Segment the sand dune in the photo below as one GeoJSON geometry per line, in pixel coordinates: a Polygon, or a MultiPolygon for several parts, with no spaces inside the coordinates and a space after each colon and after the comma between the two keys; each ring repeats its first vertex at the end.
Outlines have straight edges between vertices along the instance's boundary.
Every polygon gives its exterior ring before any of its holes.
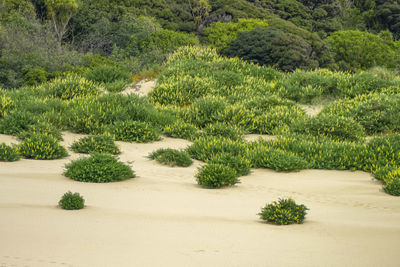
{"type": "MultiPolygon", "coordinates": [[[[138,177],[127,181],[105,184],[95,184],[75,182],[62,175],[64,164],[81,155],[71,154],[70,158],[50,161],[26,160],[10,163],[0,162],[0,266],[174,266],[391,266],[398,266],[398,248],[400,244],[400,199],[381,192],[379,183],[373,180],[368,173],[343,171],[307,170],[296,173],[279,173],[268,170],[256,169],[248,176],[241,178],[241,183],[233,187],[215,190],[203,189],[196,185],[194,174],[201,163],[197,162],[189,168],[167,167],[145,158],[149,152],[162,147],[185,148],[190,142],[178,139],[165,138],[161,141],[150,144],[139,144],[118,142],[123,152],[120,159],[131,164],[138,177]],[[311,208],[304,225],[278,226],[262,223],[256,214],[265,203],[288,195],[311,208]],[[79,211],[64,211],[56,207],[59,198],[68,190],[79,192],[85,197],[87,207],[79,211]]],[[[69,145],[83,135],[64,133],[64,144],[69,145]]],[[[0,134],[0,142],[17,142],[12,138],[0,134]]]]}

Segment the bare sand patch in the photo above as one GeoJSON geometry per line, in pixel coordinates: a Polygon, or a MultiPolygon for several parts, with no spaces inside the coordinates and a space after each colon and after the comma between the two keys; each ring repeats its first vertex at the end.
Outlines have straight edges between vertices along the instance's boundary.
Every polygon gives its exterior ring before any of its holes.
{"type": "MultiPolygon", "coordinates": [[[[249,176],[241,177],[241,183],[233,187],[213,190],[203,189],[196,185],[194,174],[201,163],[197,162],[189,168],[167,167],[147,158],[148,153],[158,148],[183,148],[191,143],[180,139],[164,138],[160,142],[142,144],[118,142],[123,152],[119,157],[122,161],[131,163],[138,177],[127,181],[105,184],[96,184],[76,182],[61,175],[65,164],[80,155],[72,153],[69,158],[57,160],[23,160],[11,163],[0,162],[0,266],[174,266],[390,266],[398,266],[398,248],[400,244],[400,202],[398,198],[387,195],[380,190],[380,184],[367,173],[343,171],[307,170],[296,173],[278,173],[270,170],[256,169],[249,176]],[[259,220],[257,214],[266,202],[289,196],[311,208],[304,225],[278,226],[266,224],[259,220]],[[69,190],[81,193],[86,200],[87,207],[79,211],[63,211],[56,206],[63,193],[69,190]]],[[[64,132],[64,144],[68,145],[83,136],[64,132]]],[[[0,142],[9,139],[1,134],[0,142]]]]}

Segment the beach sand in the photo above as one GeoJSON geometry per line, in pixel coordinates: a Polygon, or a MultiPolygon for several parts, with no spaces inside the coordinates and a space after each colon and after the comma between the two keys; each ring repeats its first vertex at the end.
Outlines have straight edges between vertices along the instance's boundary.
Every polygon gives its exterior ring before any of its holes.
{"type": "MultiPolygon", "coordinates": [[[[400,244],[400,199],[383,193],[380,183],[372,179],[371,175],[364,172],[309,170],[293,173],[278,173],[271,170],[254,169],[250,175],[241,178],[241,184],[221,189],[203,189],[197,185],[194,176],[201,163],[196,161],[192,166],[185,168],[164,166],[145,157],[151,152],[159,148],[184,148],[191,143],[180,139],[164,138],[158,142],[143,144],[117,142],[123,151],[119,158],[125,162],[129,162],[137,174],[136,178],[121,182],[102,184],[76,182],[61,175],[65,164],[81,156],[70,152],[70,157],[58,160],[22,160],[10,163],[0,162],[0,266],[78,266],[82,267],[119,266],[244,266],[399,266],[398,251],[400,244]],[[266,203],[284,197],[292,197],[299,203],[304,204],[310,209],[303,225],[277,226],[262,222],[257,214],[266,203]],[[63,193],[69,190],[80,193],[87,200],[85,209],[77,211],[65,211],[56,206],[63,193]]],[[[68,146],[83,135],[64,133],[64,145],[68,146]]],[[[11,136],[0,135],[0,142],[17,143],[11,136]]]]}

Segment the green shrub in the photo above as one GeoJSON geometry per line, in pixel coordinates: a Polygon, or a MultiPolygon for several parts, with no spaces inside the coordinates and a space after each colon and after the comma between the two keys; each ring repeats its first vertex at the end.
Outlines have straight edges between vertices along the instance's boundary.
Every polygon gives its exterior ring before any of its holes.
{"type": "Polygon", "coordinates": [[[198,130],[193,125],[186,123],[181,120],[177,120],[175,123],[165,126],[163,133],[168,137],[181,138],[190,140],[194,140],[198,135],[198,130]]]}
{"type": "Polygon", "coordinates": [[[93,135],[95,136],[90,136],[82,138],[78,141],[72,144],[71,148],[74,152],[79,153],[89,153],[96,152],[100,153],[119,154],[121,153],[119,149],[115,144],[113,139],[111,136],[99,135],[93,135]]]}
{"type": "Polygon", "coordinates": [[[33,134],[40,133],[44,135],[51,136],[55,138],[60,141],[61,140],[63,140],[63,138],[60,130],[48,122],[44,121],[38,121],[37,123],[32,125],[28,125],[26,130],[24,130],[17,135],[19,139],[23,140],[33,134]]]}
{"type": "Polygon", "coordinates": [[[235,156],[239,156],[244,154],[246,150],[246,144],[242,141],[237,141],[225,138],[210,136],[205,136],[199,138],[195,140],[193,144],[187,148],[187,152],[191,155],[192,158],[199,160],[206,161],[211,159],[215,156],[221,153],[227,153],[231,154],[235,156]]]}
{"type": "Polygon", "coordinates": [[[84,199],[79,193],[73,193],[69,191],[62,196],[62,197],[59,202],[59,206],[63,209],[68,210],[76,210],[83,209],[84,207],[85,200],[84,199]]]}
{"type": "Polygon", "coordinates": [[[290,199],[280,199],[271,203],[266,205],[261,211],[258,215],[260,215],[261,219],[275,224],[282,225],[294,224],[294,223],[298,224],[302,224],[304,220],[307,213],[308,208],[304,205],[298,205],[294,200],[289,198],[290,199]]]}
{"type": "Polygon", "coordinates": [[[235,156],[229,153],[221,153],[216,155],[208,161],[207,162],[207,163],[212,164],[219,164],[223,165],[228,166],[235,170],[238,176],[242,176],[247,175],[250,173],[250,169],[251,165],[249,160],[242,158],[238,156],[235,156]]]}
{"type": "Polygon", "coordinates": [[[24,84],[29,86],[33,86],[38,85],[42,83],[47,81],[50,75],[44,68],[38,67],[36,67],[31,69],[24,74],[24,84]]]}
{"type": "Polygon", "coordinates": [[[100,90],[99,90],[97,85],[92,82],[87,80],[84,78],[74,75],[69,75],[64,78],[57,78],[49,83],[42,84],[38,89],[43,90],[45,94],[54,97],[60,98],[64,100],[67,100],[79,97],[95,96],[100,94],[100,90]]]}
{"type": "Polygon", "coordinates": [[[24,139],[23,142],[19,147],[20,152],[25,158],[38,159],[55,159],[62,158],[68,156],[66,149],[62,146],[58,144],[58,140],[53,136],[47,135],[40,133],[33,133],[24,139]]]}
{"type": "Polygon", "coordinates": [[[112,125],[107,128],[107,132],[114,136],[115,139],[117,140],[129,142],[135,142],[142,143],[156,141],[160,140],[159,134],[157,130],[150,124],[146,122],[132,121],[117,121],[112,125]]]}
{"type": "Polygon", "coordinates": [[[291,131],[295,133],[310,135],[315,136],[325,136],[331,138],[335,140],[343,140],[356,141],[360,139],[365,136],[365,132],[363,127],[358,123],[351,118],[341,117],[333,115],[326,115],[322,114],[313,117],[309,117],[302,120],[296,122],[291,125],[291,131]]]}
{"type": "Polygon", "coordinates": [[[222,99],[214,97],[208,97],[199,99],[193,103],[190,107],[189,116],[192,123],[200,127],[203,127],[210,123],[212,123],[219,120],[221,116],[220,114],[223,113],[227,105],[222,99]]]}
{"type": "Polygon", "coordinates": [[[9,97],[0,95],[0,118],[4,117],[11,111],[12,111],[15,106],[15,104],[13,100],[9,97]]]}
{"type": "Polygon", "coordinates": [[[233,185],[239,182],[239,180],[236,171],[232,168],[228,166],[222,164],[218,164],[210,163],[212,164],[207,164],[200,168],[196,176],[198,184],[206,188],[220,188],[226,186],[233,185]]]}
{"type": "Polygon", "coordinates": [[[19,160],[21,156],[20,155],[16,146],[9,146],[4,143],[1,143],[0,146],[0,161],[5,161],[10,162],[19,160]]]}
{"type": "Polygon", "coordinates": [[[106,154],[93,153],[90,157],[86,158],[82,158],[71,162],[65,166],[66,170],[64,173],[65,176],[77,181],[86,182],[100,183],[104,183],[124,180],[135,177],[133,170],[127,165],[123,163],[118,161],[118,159],[110,155],[106,154]]]}
{"type": "Polygon", "coordinates": [[[249,152],[248,156],[251,161],[252,167],[259,168],[265,168],[272,169],[276,171],[283,171],[287,172],[291,171],[295,171],[309,168],[310,164],[304,159],[292,153],[284,151],[277,150],[273,150],[266,148],[259,148],[249,152]]]}
{"type": "Polygon", "coordinates": [[[381,181],[385,181],[388,177],[391,172],[397,169],[395,166],[383,166],[378,168],[372,172],[372,176],[376,179],[381,181]]]}
{"type": "Polygon", "coordinates": [[[175,166],[186,167],[190,166],[193,162],[188,153],[186,152],[167,148],[169,149],[159,149],[153,152],[149,155],[149,159],[150,158],[157,161],[162,164],[167,165],[174,167],[175,166]]]}
{"type": "Polygon", "coordinates": [[[387,193],[394,196],[400,196],[400,171],[398,170],[394,170],[396,171],[391,172],[385,180],[385,185],[383,186],[383,190],[387,193]]]}
{"type": "Polygon", "coordinates": [[[14,110],[14,111],[10,113],[1,120],[0,121],[0,133],[12,135],[17,135],[22,132],[28,130],[29,126],[32,125],[36,124],[41,119],[35,114],[22,110],[14,110]]]}
{"type": "Polygon", "coordinates": [[[124,90],[127,86],[127,82],[123,80],[119,80],[105,84],[105,89],[109,92],[120,92],[124,90]]]}
{"type": "Polygon", "coordinates": [[[128,82],[130,78],[130,73],[123,69],[119,67],[115,66],[103,65],[99,65],[101,66],[97,66],[91,70],[86,73],[85,78],[88,80],[99,83],[112,83],[114,82],[124,80],[122,81],[128,82]]]}
{"type": "Polygon", "coordinates": [[[241,129],[228,125],[225,123],[220,122],[216,122],[216,123],[206,125],[203,129],[202,135],[212,136],[216,136],[228,138],[234,140],[241,140],[243,139],[243,135],[241,129]]]}

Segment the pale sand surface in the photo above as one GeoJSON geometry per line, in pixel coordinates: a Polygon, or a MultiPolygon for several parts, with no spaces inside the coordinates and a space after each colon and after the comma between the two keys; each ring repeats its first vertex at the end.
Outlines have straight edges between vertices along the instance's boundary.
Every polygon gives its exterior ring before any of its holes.
{"type": "Polygon", "coordinates": [[[136,94],[140,96],[147,96],[150,91],[156,86],[156,80],[149,80],[151,81],[145,80],[141,80],[143,81],[140,81],[135,85],[128,86],[125,90],[120,93],[124,95],[132,94],[136,94]]]}
{"type": "MultiPolygon", "coordinates": [[[[199,162],[188,168],[175,168],[163,166],[146,158],[149,152],[161,147],[185,148],[190,142],[178,139],[165,138],[161,141],[150,144],[133,144],[118,142],[124,152],[120,157],[123,162],[131,161],[138,177],[127,181],[105,184],[96,184],[76,182],[62,175],[63,167],[71,158],[50,161],[26,160],[10,163],[0,162],[0,266],[80,266],[84,267],[113,266],[245,266],[399,266],[398,253],[400,242],[400,199],[384,194],[380,189],[381,185],[364,172],[307,170],[296,173],[279,173],[269,170],[256,169],[249,176],[241,177],[241,183],[236,186],[217,190],[203,189],[196,185],[194,176],[199,162]],[[303,225],[277,226],[261,222],[256,215],[267,202],[290,196],[309,207],[310,211],[303,225]],[[68,190],[81,193],[86,199],[87,208],[79,211],[65,211],[56,206],[59,199],[68,190]]],[[[66,133],[64,144],[68,145],[83,135],[66,133]]],[[[15,140],[0,134],[0,142],[15,140]]]]}

